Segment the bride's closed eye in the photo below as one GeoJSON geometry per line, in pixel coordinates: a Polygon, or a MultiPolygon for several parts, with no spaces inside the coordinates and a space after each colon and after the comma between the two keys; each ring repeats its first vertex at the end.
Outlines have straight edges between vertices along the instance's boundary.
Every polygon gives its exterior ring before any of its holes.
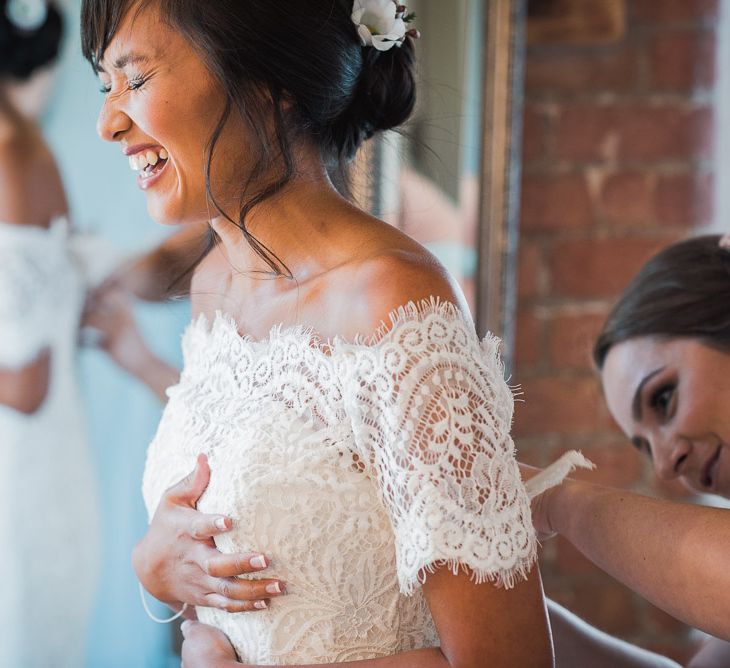
{"type": "MultiPolygon", "coordinates": [[[[147,81],[147,77],[140,75],[136,75],[129,78],[127,84],[127,90],[134,91],[139,90],[147,81]]],[[[105,95],[110,93],[112,89],[111,83],[103,83],[102,81],[102,85],[100,88],[100,92],[105,95]]]]}

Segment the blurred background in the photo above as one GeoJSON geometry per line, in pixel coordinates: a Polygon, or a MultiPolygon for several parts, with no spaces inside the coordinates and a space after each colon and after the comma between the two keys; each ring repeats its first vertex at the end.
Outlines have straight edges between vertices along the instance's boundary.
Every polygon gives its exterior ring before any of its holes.
{"type": "MultiPolygon", "coordinates": [[[[599,467],[590,480],[660,495],[682,496],[682,490],[656,484],[649,465],[628,445],[608,416],[590,360],[590,348],[608,309],[642,263],[661,247],[695,232],[727,228],[730,170],[721,159],[730,141],[722,122],[730,102],[730,27],[727,0],[423,0],[411,0],[423,38],[418,43],[421,97],[415,117],[403,135],[391,135],[369,145],[360,157],[359,196],[375,211],[428,246],[458,277],[474,311],[488,312],[494,299],[500,301],[499,320],[479,319],[503,335],[513,378],[525,392],[515,414],[515,433],[520,459],[543,466],[569,448],[581,448],[599,467]]],[[[147,522],[139,490],[146,451],[162,408],[149,392],[123,375],[99,353],[86,350],[80,358],[90,417],[103,519],[104,571],[88,645],[89,667],[135,666],[157,668],[176,665],[170,628],[154,624],[143,614],[129,555],[147,522]]],[[[132,174],[117,147],[99,141],[94,125],[101,99],[96,78],[81,57],[77,29],[80,0],[62,0],[68,28],[58,80],[43,127],[61,165],[76,227],[100,233],[130,253],[150,247],[167,233],[149,219],[132,174]]],[[[682,660],[697,641],[696,635],[599,571],[558,538],[544,546],[543,570],[547,594],[605,631],[682,660]]],[[[139,307],[140,323],[156,352],[178,366],[179,336],[190,315],[187,303],[139,307]]]]}
{"type": "MultiPolygon", "coordinates": [[[[148,619],[140,603],[137,581],[130,564],[131,549],[144,532],[147,521],[141,495],[141,480],[147,446],[155,431],[163,407],[149,391],[119,371],[102,353],[87,349],[81,353],[81,384],[85,394],[98,481],[103,543],[102,574],[94,617],[88,640],[88,665],[94,668],[162,668],[180,664],[173,659],[169,627],[157,625],[148,619]]],[[[169,232],[149,219],[144,200],[135,184],[135,176],[118,147],[99,140],[94,127],[102,99],[98,80],[81,56],[78,25],[81,0],[62,0],[66,21],[66,36],[53,96],[43,120],[43,128],[60,165],[69,200],[74,226],[99,234],[127,252],[139,252],[154,245],[169,232]]],[[[181,331],[190,317],[187,303],[143,306],[138,309],[140,324],[150,344],[159,355],[180,367],[179,346],[181,331]]],[[[163,608],[151,607],[164,616],[163,608]]]]}

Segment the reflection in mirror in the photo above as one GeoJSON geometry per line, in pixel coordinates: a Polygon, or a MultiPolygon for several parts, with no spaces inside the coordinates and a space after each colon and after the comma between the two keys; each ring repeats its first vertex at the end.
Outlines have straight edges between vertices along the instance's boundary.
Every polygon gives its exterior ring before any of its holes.
{"type": "Polygon", "coordinates": [[[390,133],[371,144],[367,161],[375,166],[371,187],[371,207],[373,212],[400,228],[431,250],[460,282],[472,309],[475,305],[476,239],[480,153],[482,54],[482,1],[473,0],[445,3],[434,0],[418,0],[408,4],[417,16],[418,28],[423,36],[417,46],[420,90],[417,110],[403,134],[390,133]],[[465,48],[453,48],[456,43],[465,48]]]}
{"type": "Polygon", "coordinates": [[[504,338],[506,358],[510,357],[514,300],[514,263],[517,219],[516,192],[519,164],[517,131],[519,124],[521,73],[519,66],[522,2],[502,0],[487,3],[480,0],[461,0],[449,4],[435,0],[417,0],[410,4],[418,17],[418,26],[424,37],[418,44],[420,90],[417,111],[403,134],[391,133],[371,143],[361,160],[368,174],[375,174],[370,183],[370,204],[373,211],[427,246],[461,284],[481,334],[489,330],[504,338]]]}

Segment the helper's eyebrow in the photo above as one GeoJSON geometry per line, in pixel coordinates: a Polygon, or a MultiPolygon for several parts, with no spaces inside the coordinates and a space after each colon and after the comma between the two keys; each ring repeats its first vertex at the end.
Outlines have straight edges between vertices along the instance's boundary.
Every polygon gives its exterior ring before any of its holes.
{"type": "Polygon", "coordinates": [[[652,378],[662,371],[663,371],[665,367],[661,367],[646,375],[639,384],[635,391],[632,403],[632,414],[635,421],[639,423],[642,419],[642,407],[641,394],[644,387],[652,378]]]}

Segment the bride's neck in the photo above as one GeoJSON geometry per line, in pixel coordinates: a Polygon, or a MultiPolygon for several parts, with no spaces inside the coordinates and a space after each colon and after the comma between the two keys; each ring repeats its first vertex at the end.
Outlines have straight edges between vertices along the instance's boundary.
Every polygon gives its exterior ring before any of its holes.
{"type": "MultiPolygon", "coordinates": [[[[306,266],[316,263],[320,254],[322,238],[327,236],[327,227],[337,209],[348,205],[333,185],[323,170],[295,177],[279,191],[253,207],[245,219],[246,230],[265,248],[273,254],[297,277],[306,272],[306,266]]],[[[271,266],[246,243],[239,229],[235,229],[225,217],[221,216],[212,220],[212,227],[218,234],[228,257],[236,257],[245,262],[247,271],[271,271],[271,266]]],[[[227,213],[234,221],[238,221],[238,214],[227,213]]]]}

